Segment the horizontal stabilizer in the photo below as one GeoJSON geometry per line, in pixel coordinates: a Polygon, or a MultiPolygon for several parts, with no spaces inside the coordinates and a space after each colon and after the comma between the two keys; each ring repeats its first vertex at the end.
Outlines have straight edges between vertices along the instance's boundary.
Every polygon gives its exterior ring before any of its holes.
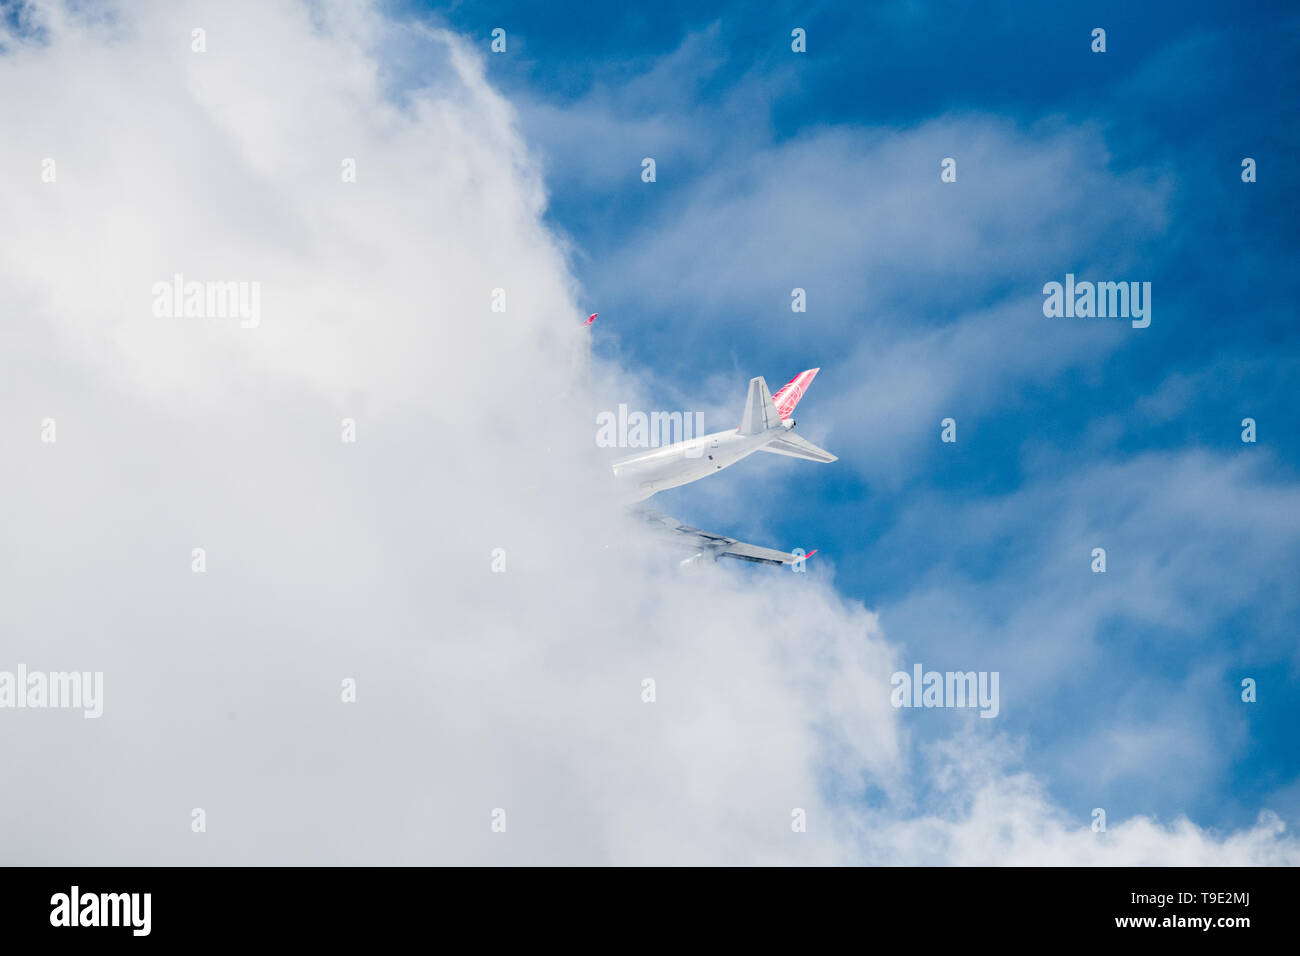
{"type": "Polygon", "coordinates": [[[764,378],[760,376],[750,380],[742,421],[739,427],[740,435],[756,435],[780,425],[781,417],[764,378]]]}
{"type": "Polygon", "coordinates": [[[825,463],[833,462],[838,460],[836,456],[797,435],[792,431],[788,431],[759,449],[762,451],[825,463]]]}

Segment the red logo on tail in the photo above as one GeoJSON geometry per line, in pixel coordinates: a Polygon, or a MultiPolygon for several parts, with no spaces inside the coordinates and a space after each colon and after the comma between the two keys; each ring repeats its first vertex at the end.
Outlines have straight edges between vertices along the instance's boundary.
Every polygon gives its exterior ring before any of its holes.
{"type": "Polygon", "coordinates": [[[789,418],[820,369],[814,368],[802,372],[797,375],[774,395],[773,399],[782,420],[789,418]]]}

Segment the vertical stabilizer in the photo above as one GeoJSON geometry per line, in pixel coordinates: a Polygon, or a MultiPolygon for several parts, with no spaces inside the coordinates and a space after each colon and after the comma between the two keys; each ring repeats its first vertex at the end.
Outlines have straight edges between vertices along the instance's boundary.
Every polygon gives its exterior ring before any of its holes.
{"type": "Polygon", "coordinates": [[[795,408],[820,369],[814,368],[801,372],[788,383],[780,389],[774,398],[774,402],[778,409],[781,419],[788,419],[793,413],[795,408]]]}

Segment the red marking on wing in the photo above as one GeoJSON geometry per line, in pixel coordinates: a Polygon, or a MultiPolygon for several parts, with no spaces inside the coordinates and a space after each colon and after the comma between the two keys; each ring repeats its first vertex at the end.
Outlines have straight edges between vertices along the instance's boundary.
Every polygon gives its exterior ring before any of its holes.
{"type": "Polygon", "coordinates": [[[584,322],[584,326],[588,326],[592,325],[597,317],[598,313],[594,313],[589,316],[589,318],[584,322]]]}

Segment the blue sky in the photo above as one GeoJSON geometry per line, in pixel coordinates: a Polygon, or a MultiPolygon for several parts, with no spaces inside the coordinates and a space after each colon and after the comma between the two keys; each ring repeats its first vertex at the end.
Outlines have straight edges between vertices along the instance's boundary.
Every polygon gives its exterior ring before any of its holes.
{"type": "MultiPolygon", "coordinates": [[[[490,79],[515,103],[523,132],[544,163],[551,227],[567,237],[590,311],[600,311],[595,351],[646,375],[653,407],[709,409],[708,426],[721,428],[754,373],[776,386],[806,366],[823,369],[800,410],[801,431],[842,456],[835,465],[753,460],[705,483],[656,497],[655,505],[696,524],[774,543],[821,548],[840,592],[873,608],[906,663],[1002,671],[1004,716],[997,727],[1021,738],[1027,760],[1067,811],[1188,815],[1205,826],[1245,825],[1266,805],[1300,825],[1296,630],[1300,544],[1296,382],[1296,70],[1300,18],[1284,4],[1096,4],[1070,11],[1021,5],[807,4],[623,6],[434,4],[432,13],[469,37],[506,29],[509,52],[487,58],[490,79]],[[1140,331],[1121,321],[1043,318],[1041,286],[1065,276],[1152,282],[1153,324],[1140,331]],[[1259,703],[1241,704],[1237,684],[1248,675],[1260,683],[1259,703]],[[957,445],[939,443],[939,420],[958,419],[957,445]],[[1108,548],[1108,574],[1089,573],[1093,546],[1108,548]],[[790,313],[790,289],[807,288],[808,313],[790,313]],[[939,161],[957,158],[958,183],[940,183],[939,161]],[[1257,419],[1259,443],[1240,442],[1240,419],[1257,419]],[[808,53],[790,52],[792,28],[807,30],[808,53]],[[1107,52],[1090,52],[1091,28],[1107,29],[1107,52]],[[642,157],[656,158],[657,183],[640,182],[642,157]],[[1257,160],[1258,182],[1241,182],[1240,161],[1257,160]]],[[[909,727],[919,740],[951,736],[964,715],[919,712],[909,727]]]]}
{"type": "Polygon", "coordinates": [[[1300,495],[1296,422],[1295,58],[1300,17],[1280,6],[1225,12],[1198,5],[1088,8],[1087,13],[920,5],[601,8],[456,4],[62,2],[0,17],[0,125],[13,133],[0,155],[0,294],[9,305],[0,414],[12,490],[0,566],[11,585],[0,665],[104,673],[103,720],[22,709],[0,755],[30,785],[6,791],[0,818],[23,821],[15,861],[675,863],[1288,863],[1300,858],[1297,640],[1300,495]],[[770,546],[820,548],[806,575],[727,562],[685,572],[621,511],[594,415],[618,407],[703,413],[706,429],[733,428],[751,375],[777,386],[813,365],[822,371],[798,410],[799,433],[840,455],[830,466],[763,454],[650,502],[688,523],[770,546]],[[889,675],[913,666],[1000,674],[998,718],[967,709],[893,709],[889,675]],[[1043,285],[1065,277],[1151,283],[1151,323],[1043,316],[1043,285]],[[205,315],[157,315],[152,289],[176,276],[266,289],[255,329],[210,305],[205,315]],[[189,824],[196,807],[217,824],[205,838],[189,824]],[[1094,26],[1107,29],[1107,53],[1089,51],[1094,26]],[[1242,418],[1258,421],[1258,443],[1240,441],[1242,418]],[[508,31],[507,53],[487,49],[495,27],[508,31]],[[1112,829],[1092,832],[1092,808],[1105,808],[1112,829]],[[807,30],[808,53],[790,51],[793,28],[807,30]],[[957,160],[957,182],[940,181],[942,158],[957,160]],[[791,312],[791,289],[806,289],[808,311],[791,312]],[[1095,547],[1107,549],[1107,573],[1089,570],[1095,547]],[[509,839],[487,824],[508,807],[509,839]],[[486,307],[508,286],[509,313],[486,307]]]}

